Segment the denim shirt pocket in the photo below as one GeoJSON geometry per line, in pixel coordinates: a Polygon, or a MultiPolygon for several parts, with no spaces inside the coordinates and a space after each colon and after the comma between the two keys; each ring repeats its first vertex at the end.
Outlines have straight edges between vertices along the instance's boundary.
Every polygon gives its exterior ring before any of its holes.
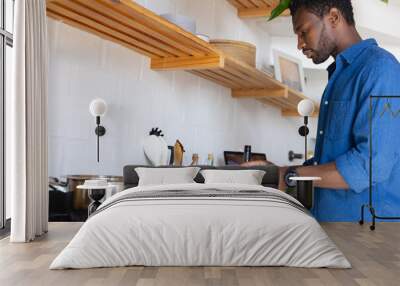
{"type": "Polygon", "coordinates": [[[349,135],[351,127],[349,121],[351,117],[349,113],[351,102],[349,101],[330,101],[329,106],[329,118],[327,134],[328,138],[335,140],[343,139],[349,135]]]}

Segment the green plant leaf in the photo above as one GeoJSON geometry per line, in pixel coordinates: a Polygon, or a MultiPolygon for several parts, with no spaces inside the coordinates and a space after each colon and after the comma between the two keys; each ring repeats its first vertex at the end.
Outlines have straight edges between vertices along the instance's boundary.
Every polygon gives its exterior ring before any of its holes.
{"type": "Polygon", "coordinates": [[[270,16],[268,20],[269,21],[270,21],[277,17],[281,14],[287,9],[288,9],[290,5],[292,0],[281,0],[278,6],[272,11],[270,16]]]}

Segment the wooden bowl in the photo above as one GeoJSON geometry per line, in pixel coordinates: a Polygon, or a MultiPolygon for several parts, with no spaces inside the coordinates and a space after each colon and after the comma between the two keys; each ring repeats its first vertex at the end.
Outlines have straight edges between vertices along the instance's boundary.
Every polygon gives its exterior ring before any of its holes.
{"type": "Polygon", "coordinates": [[[256,67],[256,46],[247,42],[230,40],[215,39],[210,41],[211,46],[212,45],[226,54],[234,58],[246,63],[251,66],[256,67]]]}

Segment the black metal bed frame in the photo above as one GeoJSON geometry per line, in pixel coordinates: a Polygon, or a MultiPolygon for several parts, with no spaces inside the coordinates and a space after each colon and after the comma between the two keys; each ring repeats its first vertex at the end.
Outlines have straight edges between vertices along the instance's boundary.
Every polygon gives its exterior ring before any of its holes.
{"type": "Polygon", "coordinates": [[[400,217],[390,217],[380,216],[376,214],[376,211],[373,205],[372,190],[372,109],[373,99],[376,98],[382,99],[383,98],[400,98],[400,96],[372,96],[371,94],[370,98],[370,102],[369,123],[370,142],[369,147],[369,200],[368,204],[365,204],[361,206],[361,219],[359,222],[360,226],[364,224],[364,212],[365,208],[368,208],[372,217],[372,224],[370,225],[370,229],[371,231],[375,230],[376,220],[376,219],[387,220],[400,220],[400,217]]]}

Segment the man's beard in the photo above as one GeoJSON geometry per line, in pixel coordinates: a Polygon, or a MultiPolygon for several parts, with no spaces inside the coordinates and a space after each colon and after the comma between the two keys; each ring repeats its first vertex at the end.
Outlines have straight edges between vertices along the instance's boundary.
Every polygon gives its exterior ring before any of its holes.
{"type": "Polygon", "coordinates": [[[324,25],[321,32],[320,40],[319,42],[318,49],[314,50],[315,57],[312,58],[314,64],[320,64],[324,62],[330,57],[331,53],[335,50],[335,46],[333,42],[330,39],[326,32],[325,25],[324,25]]]}

